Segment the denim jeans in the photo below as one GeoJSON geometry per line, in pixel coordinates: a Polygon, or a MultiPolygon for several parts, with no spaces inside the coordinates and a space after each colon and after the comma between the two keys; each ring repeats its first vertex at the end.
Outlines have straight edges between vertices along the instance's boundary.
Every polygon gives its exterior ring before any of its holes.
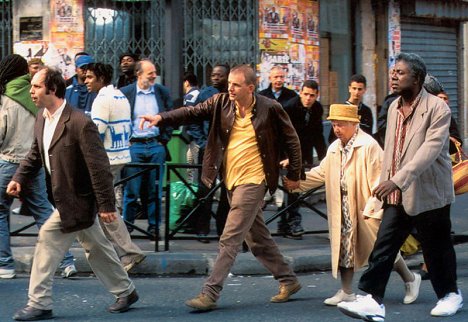
{"type": "MultiPolygon", "coordinates": [[[[14,263],[11,250],[10,241],[10,236],[8,224],[8,218],[13,198],[6,194],[6,189],[8,184],[11,180],[20,164],[0,160],[0,267],[11,269],[14,268],[14,263]]],[[[40,169],[37,175],[33,177],[26,185],[22,187],[22,196],[23,200],[22,207],[24,212],[32,215],[39,229],[51,215],[53,208],[47,198],[45,175],[44,169],[40,169]]],[[[73,255],[68,251],[61,263],[60,267],[64,268],[74,263],[73,255]]]]}
{"type": "MultiPolygon", "coordinates": [[[[162,179],[164,176],[164,167],[166,156],[166,152],[164,146],[155,141],[145,143],[137,142],[131,144],[130,149],[132,162],[137,163],[158,163],[162,166],[159,169],[159,177],[154,169],[142,176],[136,177],[126,183],[124,193],[123,218],[130,223],[134,222],[138,207],[137,202],[144,192],[149,200],[147,205],[148,223],[150,227],[154,227],[158,226],[156,220],[156,182],[157,178],[161,178],[158,186],[159,188],[157,197],[159,201],[159,206],[157,210],[159,215],[158,224],[161,220],[161,213],[162,183],[162,179]]],[[[126,167],[124,171],[126,177],[134,174],[144,169],[143,168],[133,167],[126,167]]]]}

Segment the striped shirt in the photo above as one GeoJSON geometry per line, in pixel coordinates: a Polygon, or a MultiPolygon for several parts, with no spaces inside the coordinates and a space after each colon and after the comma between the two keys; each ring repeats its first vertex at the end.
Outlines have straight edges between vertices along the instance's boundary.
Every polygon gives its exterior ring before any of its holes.
{"type": "MultiPolygon", "coordinates": [[[[402,110],[402,98],[399,99],[397,109],[397,115],[395,137],[393,149],[393,158],[391,167],[390,172],[390,179],[400,170],[400,166],[403,148],[405,141],[407,133],[413,118],[414,112],[421,99],[422,93],[422,89],[413,102],[410,107],[410,112],[406,117],[402,110]]],[[[394,205],[398,205],[402,203],[401,193],[401,189],[396,189],[387,196],[387,204],[394,205]]]]}

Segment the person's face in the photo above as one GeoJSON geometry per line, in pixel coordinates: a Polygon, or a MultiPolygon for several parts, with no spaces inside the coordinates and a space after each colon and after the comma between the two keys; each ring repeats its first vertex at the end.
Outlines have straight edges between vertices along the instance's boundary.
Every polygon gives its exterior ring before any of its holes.
{"type": "Polygon", "coordinates": [[[135,63],[136,63],[134,59],[130,56],[124,56],[121,61],[120,64],[120,68],[123,73],[125,73],[130,72],[134,70],[135,63]]]}
{"type": "Polygon", "coordinates": [[[138,83],[139,87],[143,89],[147,89],[155,85],[157,77],[156,69],[154,64],[148,61],[143,61],[142,64],[141,69],[138,73],[137,78],[138,76],[138,83]]]}
{"type": "Polygon", "coordinates": [[[303,87],[299,94],[300,96],[301,102],[304,107],[309,108],[314,104],[317,98],[318,94],[318,90],[306,87],[303,87]]]}
{"type": "Polygon", "coordinates": [[[81,67],[76,67],[76,74],[79,79],[84,82],[86,77],[86,69],[87,65],[85,65],[81,67]]]}
{"type": "Polygon", "coordinates": [[[332,120],[332,124],[333,130],[336,136],[343,144],[347,144],[347,142],[351,139],[354,134],[356,130],[356,123],[351,122],[347,121],[336,120],[332,120]]]}
{"type": "Polygon", "coordinates": [[[225,68],[224,68],[220,66],[216,66],[213,70],[211,74],[211,82],[213,87],[218,88],[222,88],[226,86],[228,82],[228,76],[226,72],[225,68]]]}
{"type": "Polygon", "coordinates": [[[449,99],[447,94],[445,93],[440,93],[436,96],[442,99],[448,106],[449,104],[449,99]]]}
{"type": "Polygon", "coordinates": [[[250,97],[251,97],[255,87],[253,84],[247,85],[245,81],[245,76],[240,72],[236,72],[234,73],[230,73],[228,79],[228,86],[229,100],[237,102],[241,104],[247,102],[250,97]]]}
{"type": "Polygon", "coordinates": [[[42,66],[39,64],[33,64],[29,65],[29,73],[32,78],[39,70],[40,70],[42,66]]]}
{"type": "Polygon", "coordinates": [[[281,69],[273,69],[270,73],[269,79],[272,85],[272,89],[273,89],[276,91],[281,90],[282,86],[283,87],[285,79],[285,74],[283,70],[281,69]]]}
{"type": "Polygon", "coordinates": [[[392,74],[391,83],[391,87],[394,93],[398,95],[407,92],[413,92],[418,85],[418,81],[416,77],[412,74],[410,69],[406,62],[402,61],[398,61],[395,65],[392,74]]]}
{"type": "Polygon", "coordinates": [[[51,99],[54,94],[47,90],[44,82],[45,80],[45,70],[41,70],[35,74],[31,81],[31,86],[30,93],[33,103],[39,108],[46,107],[50,106],[51,99]]]}
{"type": "Polygon", "coordinates": [[[362,101],[362,98],[366,91],[366,86],[362,83],[352,81],[348,88],[350,96],[350,97],[349,101],[357,104],[358,103],[362,101]]]}
{"type": "Polygon", "coordinates": [[[88,92],[98,92],[103,86],[104,88],[104,84],[101,77],[99,80],[94,73],[93,71],[87,70],[86,73],[86,75],[84,83],[85,83],[88,90],[88,92]]]}

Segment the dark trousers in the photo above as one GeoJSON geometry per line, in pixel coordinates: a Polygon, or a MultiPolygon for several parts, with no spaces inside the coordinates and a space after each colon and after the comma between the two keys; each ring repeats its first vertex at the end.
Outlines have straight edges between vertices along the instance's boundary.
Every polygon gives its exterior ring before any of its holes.
{"type": "Polygon", "coordinates": [[[388,206],[385,210],[374,247],[369,259],[369,265],[359,281],[359,288],[364,291],[380,299],[384,298],[385,290],[395,259],[400,248],[414,226],[417,230],[421,245],[425,262],[427,266],[432,285],[439,299],[451,292],[457,292],[456,257],[451,238],[450,204],[446,206],[425,212],[415,216],[408,216],[402,206],[388,206]]]}

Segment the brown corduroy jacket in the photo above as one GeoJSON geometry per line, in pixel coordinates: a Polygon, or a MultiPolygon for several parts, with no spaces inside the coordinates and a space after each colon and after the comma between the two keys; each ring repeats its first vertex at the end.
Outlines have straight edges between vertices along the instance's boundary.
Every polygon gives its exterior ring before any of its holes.
{"type": "Polygon", "coordinates": [[[97,212],[115,212],[115,199],[113,187],[113,180],[107,155],[101,140],[96,126],[89,117],[82,112],[73,108],[67,104],[64,109],[56,127],[48,152],[44,151],[43,140],[44,122],[43,109],[39,111],[34,128],[34,140],[30,151],[25,159],[21,163],[13,178],[17,182],[23,186],[27,184],[29,178],[45,165],[44,158],[48,156],[50,163],[50,173],[46,170],[47,183],[49,198],[59,212],[61,219],[63,232],[72,232],[88,228],[94,223],[97,212]]]}

